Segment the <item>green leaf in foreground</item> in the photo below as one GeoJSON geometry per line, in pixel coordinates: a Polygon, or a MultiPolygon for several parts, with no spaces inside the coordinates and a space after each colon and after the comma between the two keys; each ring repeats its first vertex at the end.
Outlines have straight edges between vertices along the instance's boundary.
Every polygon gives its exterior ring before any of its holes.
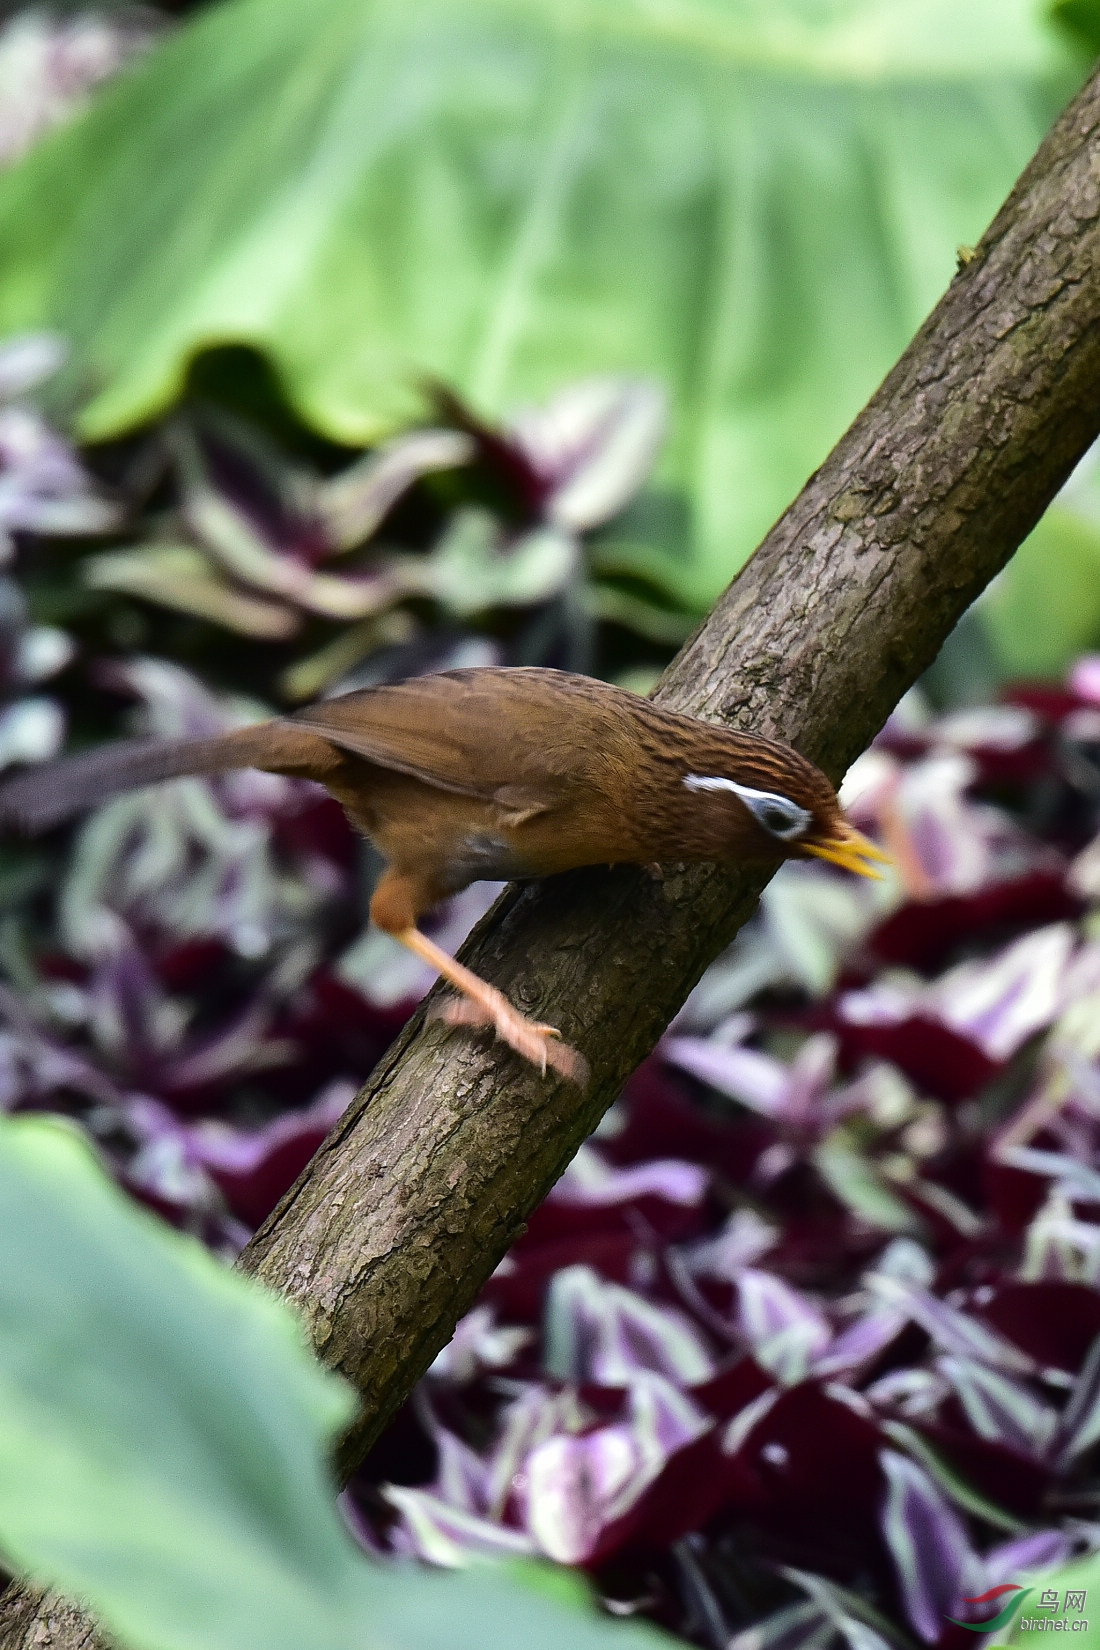
{"type": "Polygon", "coordinates": [[[545,1596],[506,1573],[481,1570],[453,1577],[370,1563],[353,1547],[337,1514],[325,1461],[330,1444],[355,1407],[349,1390],[311,1360],[289,1309],[134,1207],[110,1182],[76,1132],[54,1122],[0,1118],[0,1547],[12,1565],[89,1602],[131,1650],[412,1650],[477,1650],[489,1643],[521,1650],[652,1650],[671,1641],[643,1626],[619,1626],[545,1596]]]}
{"type": "Polygon", "coordinates": [[[94,1602],[125,1642],[186,1646],[227,1645],[343,1645],[354,1604],[354,1554],[338,1520],[324,1460],[326,1445],[355,1408],[349,1390],[312,1362],[288,1309],[229,1272],[196,1244],[161,1228],[122,1199],[74,1132],[43,1120],[0,1121],[0,1414],[0,1545],[16,1564],[94,1602]],[[313,1620],[313,1594],[325,1598],[328,1623],[313,1620]]]}
{"type": "Polygon", "coordinates": [[[1075,1650],[1100,1650],[1100,1553],[1079,1559],[1057,1572],[1041,1576],[1043,1595],[1053,1592],[1057,1600],[1057,1610],[1037,1608],[1037,1588],[1028,1605],[1019,1612],[1011,1626],[996,1635],[997,1639],[1018,1647],[1041,1646],[1052,1641],[1051,1629],[1061,1629],[1055,1642],[1073,1643],[1075,1650]],[[1076,1608],[1065,1609],[1067,1591],[1083,1595],[1076,1608]]]}
{"type": "Polygon", "coordinates": [[[595,371],[651,375],[672,393],[673,430],[657,480],[659,497],[689,501],[687,546],[636,547],[642,569],[695,608],[710,602],[843,430],[953,275],[957,245],[976,241],[1083,66],[1079,53],[1033,0],[534,0],[233,0],[205,11],[0,183],[0,331],[50,324],[75,340],[86,435],[109,436],[165,406],[179,390],[188,358],[206,346],[240,339],[268,352],[297,407],[323,430],[350,443],[368,440],[414,413],[425,372],[450,382],[490,416],[595,371]]]}

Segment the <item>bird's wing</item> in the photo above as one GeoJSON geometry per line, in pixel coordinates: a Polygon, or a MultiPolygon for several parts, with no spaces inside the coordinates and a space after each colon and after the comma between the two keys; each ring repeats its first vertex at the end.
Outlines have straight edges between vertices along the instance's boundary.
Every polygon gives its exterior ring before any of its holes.
{"type": "Polygon", "coordinates": [[[292,716],[336,745],[382,767],[408,774],[438,788],[491,800],[524,814],[546,811],[569,793],[570,743],[577,736],[567,689],[561,689],[558,673],[548,671],[477,669],[439,673],[349,694],[309,706],[292,716]]]}

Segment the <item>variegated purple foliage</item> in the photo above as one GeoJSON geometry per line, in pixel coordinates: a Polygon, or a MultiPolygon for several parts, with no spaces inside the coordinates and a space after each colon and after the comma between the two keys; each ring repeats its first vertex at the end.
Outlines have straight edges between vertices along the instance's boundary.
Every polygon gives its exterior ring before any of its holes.
{"type": "Polygon", "coordinates": [[[581,538],[620,513],[646,482],[665,431],[662,394],[647,382],[610,378],[580,381],[500,430],[488,427],[442,390],[435,395],[437,423],[398,434],[328,476],[289,461],[268,437],[209,406],[179,416],[155,439],[172,485],[135,526],[130,544],[86,559],[82,573],[89,586],[190,615],[258,642],[295,643],[297,655],[278,680],[281,693],[293,699],[315,698],[384,646],[408,645],[423,632],[421,613],[453,626],[490,613],[525,613],[564,603],[570,609],[564,628],[581,637],[601,617],[645,623],[645,603],[635,600],[624,617],[610,588],[589,583],[581,538]]]}
{"type": "MultiPolygon", "coordinates": [[[[857,883],[819,864],[789,865],[541,1209],[343,1498],[349,1524],[371,1549],[444,1564],[527,1553],[587,1569],[614,1613],[645,1612],[699,1645],[748,1650],[964,1644],[968,1598],[1047,1569],[1100,1530],[1100,661],[1084,659],[1064,688],[1020,690],[998,706],[937,719],[912,695],[846,781],[852,815],[891,849],[898,873],[885,884],[857,883]]],[[[44,846],[0,848],[0,1101],[10,1109],[54,1110],[83,1127],[133,1194],[228,1254],[263,1220],[332,1125],[430,977],[365,924],[371,865],[335,807],[311,786],[247,773],[121,797],[44,846]]],[[[211,600],[267,617],[213,659],[217,692],[165,658],[105,658],[102,620],[74,620],[75,644],[33,617],[38,546],[78,526],[49,513],[63,499],[107,511],[103,495],[70,451],[37,492],[43,515],[11,523],[16,553],[0,628],[3,703],[19,712],[54,672],[55,735],[17,756],[45,755],[70,719],[78,741],[125,731],[202,734],[267,713],[255,693],[342,680],[366,652],[370,675],[457,662],[566,662],[543,621],[558,602],[583,630],[576,578],[578,537],[626,503],[653,459],[661,409],[638,385],[581,385],[500,433],[440,393],[438,422],[326,477],[290,467],[257,435],[206,412],[174,423],[142,523],[211,600]],[[522,646],[495,621],[492,643],[462,628],[463,615],[503,607],[511,592],[530,615],[522,646]],[[460,471],[484,489],[482,506],[446,490],[460,471]],[[408,527],[438,484],[419,547],[408,527]]],[[[451,948],[493,895],[476,887],[438,917],[451,948]]],[[[0,356],[0,394],[23,395],[29,364],[0,356]]],[[[95,565],[109,612],[129,585],[95,565]]]]}
{"type": "MultiPolygon", "coordinates": [[[[62,340],[50,334],[27,334],[0,343],[0,567],[0,766],[44,760],[57,753],[65,736],[66,714],[60,699],[42,687],[67,666],[73,653],[73,640],[57,626],[33,622],[24,591],[14,572],[19,543],[32,535],[84,536],[107,532],[118,522],[118,510],[96,485],[69,444],[43,419],[29,398],[60,368],[66,352],[62,340]]],[[[3,123],[3,80],[6,43],[22,25],[12,24],[0,32],[0,128],[3,123]]],[[[39,24],[30,19],[25,26],[33,31],[39,24]]]]}
{"type": "Polygon", "coordinates": [[[965,1644],[969,1636],[948,1620],[983,1614],[965,1601],[1005,1581],[1025,1581],[1100,1538],[1100,956],[1097,938],[1100,667],[1083,661],[1066,691],[1017,694],[1002,706],[936,720],[911,698],[847,781],[852,813],[893,849],[898,872],[881,888],[854,886],[821,867],[788,866],[767,890],[758,916],[695,992],[676,1025],[537,1214],[350,1493],[377,1546],[448,1565],[480,1552],[532,1552],[589,1569],[616,1611],[644,1610],[704,1645],[965,1644]]]}
{"type": "MultiPolygon", "coordinates": [[[[0,708],[0,768],[48,760],[58,752],[65,740],[68,715],[64,693],[55,691],[76,650],[73,638],[56,624],[37,622],[15,565],[24,547],[44,534],[69,538],[108,532],[118,521],[118,509],[96,484],[72,448],[43,418],[30,398],[60,367],[66,351],[62,340],[50,334],[32,334],[0,342],[0,708]]],[[[50,875],[42,863],[6,867],[7,875],[0,878],[0,907],[26,897],[50,875]]],[[[5,54],[16,24],[0,32],[0,101],[3,105],[5,54]]],[[[32,1056],[29,1064],[38,1071],[42,1075],[42,1061],[32,1056]]]]}
{"type": "MultiPolygon", "coordinates": [[[[79,826],[53,867],[48,899],[38,886],[7,915],[3,959],[10,982],[0,998],[0,1085],[6,1109],[52,1109],[78,1120],[100,1144],[123,1184],[162,1213],[227,1252],[239,1247],[312,1155],[404,1018],[414,993],[398,988],[381,1009],[365,998],[340,963],[359,941],[366,914],[357,845],[339,809],[312,785],[247,771],[211,781],[186,780],[112,800],[79,826]]],[[[139,658],[91,666],[81,674],[86,690],[133,704],[129,727],[145,734],[183,735],[215,732],[255,717],[261,709],[245,698],[217,698],[176,664],[139,658]]],[[[384,998],[388,958],[376,964],[376,984],[384,998]]]]}
{"type": "Polygon", "coordinates": [[[17,8],[0,29],[0,168],[11,165],[46,132],[77,112],[92,92],[150,44],[158,32],[155,14],[146,7],[119,5],[105,12],[88,9],[71,17],[55,17],[45,8],[17,8]]]}

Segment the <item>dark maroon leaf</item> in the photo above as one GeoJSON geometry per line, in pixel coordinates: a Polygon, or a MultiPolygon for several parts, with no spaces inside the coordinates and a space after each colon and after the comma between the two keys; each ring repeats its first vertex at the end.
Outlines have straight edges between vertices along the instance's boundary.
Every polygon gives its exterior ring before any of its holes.
{"type": "Polygon", "coordinates": [[[546,1243],[532,1243],[525,1237],[511,1250],[505,1262],[493,1275],[483,1290],[481,1299],[494,1305],[503,1317],[517,1323],[538,1323],[541,1319],[545,1290],[556,1273],[566,1267],[583,1262],[609,1281],[625,1284],[630,1283],[633,1260],[640,1246],[637,1233],[620,1230],[594,1234],[583,1233],[546,1243]]]}
{"type": "Polygon", "coordinates": [[[1052,1366],[1073,1373],[1078,1372],[1096,1336],[1100,1333],[1100,1292],[1083,1284],[1053,1280],[1031,1283],[1006,1280],[973,1304],[978,1314],[1044,1366],[1052,1366]]]}
{"type": "Polygon", "coordinates": [[[961,1477],[989,1500],[1022,1518],[1037,1518],[1051,1480],[1050,1470],[1035,1459],[977,1436],[970,1428],[961,1409],[951,1406],[949,1419],[942,1423],[931,1421],[915,1423],[916,1429],[961,1477]]]}
{"type": "Polygon", "coordinates": [[[624,1094],[630,1105],[623,1129],[601,1141],[601,1149],[612,1162],[627,1164],[658,1158],[679,1158],[715,1169],[737,1183],[747,1182],[760,1155],[775,1139],[774,1129],[750,1117],[722,1123],[706,1115],[690,1098],[690,1084],[677,1076],[655,1056],[641,1065],[630,1079],[624,1094]]]}
{"type": "Polygon", "coordinates": [[[1078,695],[1067,689],[1050,684],[1036,683],[1020,683],[1008,687],[1003,694],[1004,701],[1032,711],[1044,721],[1056,723],[1080,708],[1083,702],[1078,695]]]}
{"type": "Polygon", "coordinates": [[[750,1357],[743,1357],[721,1369],[708,1380],[691,1387],[692,1398],[719,1421],[730,1420],[774,1385],[774,1378],[750,1357]]]}
{"type": "Polygon", "coordinates": [[[743,1442],[737,1458],[752,1476],[740,1480],[726,1510],[751,1518],[765,1537],[772,1559],[844,1578],[861,1574],[879,1545],[878,1510],[884,1486],[879,1457],[882,1439],[876,1425],[811,1381],[783,1392],[743,1442]]]}
{"type": "Polygon", "coordinates": [[[983,1165],[982,1178],[988,1205],[1005,1232],[1017,1236],[1023,1234],[1046,1200],[1050,1181],[1035,1174],[999,1161],[988,1154],[983,1165]]]}
{"type": "Polygon", "coordinates": [[[969,895],[941,896],[907,904],[887,918],[870,937],[868,944],[884,963],[899,964],[931,974],[948,965],[961,950],[972,950],[976,940],[985,945],[1006,943],[1027,929],[1079,916],[1083,904],[1067,890],[1061,870],[1036,870],[1017,880],[995,884],[969,895]]]}
{"type": "Polygon", "coordinates": [[[281,813],[275,822],[273,834],[276,844],[290,856],[316,856],[329,861],[347,874],[354,872],[362,850],[361,840],[349,823],[341,807],[318,787],[316,800],[298,810],[281,813]]]}
{"type": "Polygon", "coordinates": [[[917,1014],[894,1024],[856,1024],[831,1011],[816,1016],[818,1024],[825,1024],[839,1037],[843,1059],[851,1064],[868,1057],[889,1061],[905,1073],[920,1090],[949,1103],[970,1099],[981,1091],[1003,1069],[972,1042],[940,1022],[917,1014]]]}

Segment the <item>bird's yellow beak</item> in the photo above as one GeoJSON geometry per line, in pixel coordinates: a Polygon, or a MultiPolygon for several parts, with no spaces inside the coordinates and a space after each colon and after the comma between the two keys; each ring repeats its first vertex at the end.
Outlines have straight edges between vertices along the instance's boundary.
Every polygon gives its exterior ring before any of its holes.
{"type": "Polygon", "coordinates": [[[839,834],[823,842],[806,842],[802,844],[805,852],[861,876],[878,880],[882,880],[882,874],[873,862],[891,864],[890,857],[856,829],[845,821],[839,834]]]}

